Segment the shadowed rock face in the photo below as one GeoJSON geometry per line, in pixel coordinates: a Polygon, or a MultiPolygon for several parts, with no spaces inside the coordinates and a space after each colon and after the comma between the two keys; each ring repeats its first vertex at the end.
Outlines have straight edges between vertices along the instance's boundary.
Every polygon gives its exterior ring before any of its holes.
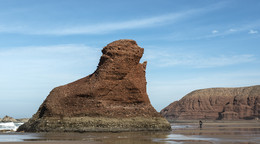
{"type": "Polygon", "coordinates": [[[119,131],[128,130],[126,131],[139,130],[169,130],[171,125],[163,118],[160,115],[151,105],[146,91],[146,81],[145,77],[146,61],[142,64],[139,63],[145,49],[139,47],[134,40],[119,40],[111,43],[104,47],[102,51],[103,54],[100,59],[97,70],[93,74],[66,85],[55,88],[52,90],[35,115],[26,123],[19,128],[18,131],[91,131],[111,131],[115,130],[119,131]],[[110,122],[114,120],[114,124],[110,122]]]}
{"type": "Polygon", "coordinates": [[[180,100],[172,103],[161,111],[160,113],[169,120],[187,120],[200,119],[223,120],[251,119],[260,118],[260,86],[251,86],[253,87],[230,88],[212,88],[193,91],[185,96],[180,100]]]}

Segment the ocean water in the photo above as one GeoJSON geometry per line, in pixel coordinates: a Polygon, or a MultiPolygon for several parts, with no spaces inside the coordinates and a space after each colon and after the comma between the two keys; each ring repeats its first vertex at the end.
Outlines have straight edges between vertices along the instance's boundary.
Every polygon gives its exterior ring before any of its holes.
{"type": "Polygon", "coordinates": [[[0,122],[0,131],[16,131],[19,126],[23,124],[24,123],[20,123],[8,122],[0,122]]]}
{"type": "Polygon", "coordinates": [[[196,143],[205,144],[256,144],[260,144],[260,122],[249,122],[245,123],[204,123],[202,129],[198,128],[198,124],[192,123],[191,124],[183,123],[172,124],[172,131],[168,132],[117,132],[119,133],[100,132],[92,133],[94,132],[84,133],[20,133],[14,132],[4,133],[0,133],[0,142],[51,142],[64,141],[72,143],[76,141],[81,141],[85,143],[98,143],[105,144],[109,143],[118,144],[198,144],[196,143]]]}

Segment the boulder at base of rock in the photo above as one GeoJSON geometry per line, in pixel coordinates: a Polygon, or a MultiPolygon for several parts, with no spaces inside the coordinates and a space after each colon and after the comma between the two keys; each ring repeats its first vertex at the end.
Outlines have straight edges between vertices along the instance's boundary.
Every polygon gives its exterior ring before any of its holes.
{"type": "Polygon", "coordinates": [[[111,43],[104,47],[102,51],[103,54],[100,59],[97,69],[93,74],[66,85],[55,88],[52,90],[35,115],[25,124],[19,127],[18,131],[35,132],[76,132],[99,131],[129,131],[150,130],[154,131],[163,130],[171,130],[170,125],[167,120],[160,115],[153,107],[150,103],[146,90],[146,80],[145,76],[146,62],[142,63],[139,63],[145,49],[139,47],[134,40],[119,40],[111,43]]]}
{"type": "Polygon", "coordinates": [[[2,122],[17,122],[17,120],[11,117],[6,115],[1,121],[2,122]]]}
{"type": "Polygon", "coordinates": [[[160,113],[170,121],[175,120],[187,120],[202,119],[219,120],[223,120],[256,119],[260,118],[260,85],[256,86],[236,88],[212,88],[193,91],[185,96],[180,100],[172,103],[161,111],[160,113]]]}

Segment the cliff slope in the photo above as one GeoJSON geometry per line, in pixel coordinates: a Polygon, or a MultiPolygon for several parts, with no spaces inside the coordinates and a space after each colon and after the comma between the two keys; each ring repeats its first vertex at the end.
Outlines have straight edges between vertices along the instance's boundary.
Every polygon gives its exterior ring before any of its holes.
{"type": "Polygon", "coordinates": [[[230,120],[247,119],[251,119],[260,118],[260,85],[256,86],[236,88],[212,88],[193,91],[185,96],[180,100],[172,103],[161,111],[160,113],[169,120],[187,120],[200,119],[223,120],[230,120]]]}

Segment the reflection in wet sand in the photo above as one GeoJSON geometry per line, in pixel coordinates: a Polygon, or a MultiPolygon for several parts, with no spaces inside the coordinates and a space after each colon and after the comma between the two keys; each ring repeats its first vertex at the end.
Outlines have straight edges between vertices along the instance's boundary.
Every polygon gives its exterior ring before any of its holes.
{"type": "Polygon", "coordinates": [[[189,139],[191,140],[195,140],[192,142],[195,142],[196,138],[199,138],[200,140],[207,141],[211,143],[244,143],[242,144],[251,143],[260,143],[260,124],[257,120],[252,122],[236,122],[216,123],[211,122],[209,123],[204,123],[204,125],[202,129],[198,128],[198,125],[197,125],[193,123],[187,124],[188,123],[182,124],[177,124],[180,125],[189,125],[189,127],[178,129],[173,130],[174,135],[175,134],[179,134],[192,137],[189,139]]]}
{"type": "Polygon", "coordinates": [[[246,143],[255,144],[260,144],[260,122],[230,123],[208,123],[204,122],[202,130],[199,128],[198,123],[178,123],[172,124],[173,131],[169,132],[133,132],[103,133],[51,133],[0,133],[0,142],[29,142],[33,144],[50,144],[60,142],[73,143],[77,142],[78,143],[96,144],[97,143],[105,144],[109,143],[118,144],[156,144],[160,143],[171,144],[194,144],[198,143],[203,144],[216,144],[220,143],[227,144],[231,143],[248,144],[246,143]]]}

